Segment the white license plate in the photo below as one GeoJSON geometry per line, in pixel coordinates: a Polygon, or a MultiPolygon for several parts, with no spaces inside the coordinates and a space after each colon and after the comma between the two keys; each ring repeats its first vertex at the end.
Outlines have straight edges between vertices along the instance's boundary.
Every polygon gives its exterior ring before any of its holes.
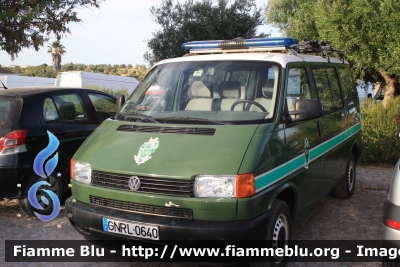
{"type": "Polygon", "coordinates": [[[140,223],[135,223],[117,220],[103,217],[103,230],[107,232],[115,233],[129,236],[142,238],[146,239],[159,240],[159,227],[155,225],[140,223]]]}

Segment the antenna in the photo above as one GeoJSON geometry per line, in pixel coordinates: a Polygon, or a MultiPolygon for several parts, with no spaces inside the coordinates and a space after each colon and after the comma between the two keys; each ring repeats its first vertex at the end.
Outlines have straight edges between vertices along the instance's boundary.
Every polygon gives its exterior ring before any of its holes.
{"type": "Polygon", "coordinates": [[[1,80],[0,81],[0,82],[2,85],[4,89],[8,89],[8,86],[7,88],[1,80]]]}

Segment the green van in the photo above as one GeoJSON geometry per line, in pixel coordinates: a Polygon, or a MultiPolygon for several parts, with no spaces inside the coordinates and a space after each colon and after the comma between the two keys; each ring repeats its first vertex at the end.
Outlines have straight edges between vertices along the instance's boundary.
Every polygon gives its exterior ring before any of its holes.
{"type": "Polygon", "coordinates": [[[356,86],[349,65],[343,58],[342,52],[326,45],[313,42],[299,45],[295,39],[284,37],[245,40],[192,42],[182,45],[189,52],[184,57],[164,60],[154,65],[114,118],[105,120],[87,139],[71,160],[71,177],[72,197],[66,201],[66,212],[71,223],[86,239],[105,238],[123,238],[154,241],[189,240],[267,240],[275,248],[278,241],[288,242],[291,238],[292,224],[328,193],[343,198],[350,198],[355,188],[356,166],[362,152],[360,110],[356,86]],[[329,57],[329,52],[338,52],[340,58],[329,57]],[[320,53],[316,57],[308,53],[320,53]]]}

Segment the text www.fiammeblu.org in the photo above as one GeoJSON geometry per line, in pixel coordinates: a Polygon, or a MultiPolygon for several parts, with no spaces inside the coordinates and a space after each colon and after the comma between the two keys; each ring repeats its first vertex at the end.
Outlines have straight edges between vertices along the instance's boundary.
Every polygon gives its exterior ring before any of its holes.
{"type": "MultiPolygon", "coordinates": [[[[140,257],[147,259],[151,257],[160,257],[160,259],[168,258],[172,259],[177,256],[178,257],[293,257],[327,257],[334,260],[339,259],[340,255],[340,248],[315,248],[311,249],[297,246],[290,247],[285,245],[283,248],[247,248],[237,247],[234,245],[227,245],[224,249],[218,248],[200,248],[180,247],[174,244],[172,253],[168,255],[167,250],[169,245],[165,245],[161,254],[159,252],[158,248],[146,248],[139,246],[125,247],[123,244],[122,249],[122,256],[125,257],[127,256],[140,257]]],[[[357,251],[345,250],[342,252],[349,254],[354,253],[355,256],[360,257],[389,257],[389,259],[394,259],[400,254],[400,250],[395,248],[367,248],[361,245],[357,247],[357,251]]]]}

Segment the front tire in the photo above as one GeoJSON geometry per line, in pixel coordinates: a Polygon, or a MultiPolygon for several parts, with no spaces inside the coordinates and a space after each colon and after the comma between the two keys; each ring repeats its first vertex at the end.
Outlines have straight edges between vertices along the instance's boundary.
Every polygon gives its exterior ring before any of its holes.
{"type": "MultiPolygon", "coordinates": [[[[291,239],[292,227],[292,220],[290,210],[288,206],[284,201],[278,199],[274,201],[274,202],[269,212],[270,212],[269,218],[267,224],[267,234],[266,239],[268,243],[268,247],[277,248],[285,248],[283,247],[288,246],[291,239]]],[[[249,266],[256,267],[282,267],[286,265],[288,257],[270,257],[265,259],[267,261],[261,262],[251,262],[249,266]]]]}
{"type": "Polygon", "coordinates": [[[334,188],[334,195],[339,198],[347,199],[351,197],[353,194],[355,189],[356,175],[356,165],[355,160],[353,155],[351,154],[346,165],[345,174],[344,176],[334,188]]]}
{"type": "Polygon", "coordinates": [[[33,217],[35,216],[34,212],[44,215],[50,215],[53,210],[53,202],[45,203],[42,199],[43,195],[46,199],[46,194],[43,189],[49,190],[56,194],[60,201],[62,197],[64,192],[63,184],[61,178],[57,176],[57,175],[54,171],[47,179],[41,177],[36,174],[32,174],[28,179],[24,186],[23,192],[21,198],[18,199],[19,204],[24,213],[28,215],[33,217]],[[43,208],[43,210],[35,209],[30,203],[28,199],[28,192],[32,185],[41,181],[47,181],[51,186],[40,186],[36,192],[36,197],[39,203],[43,208]]]}

